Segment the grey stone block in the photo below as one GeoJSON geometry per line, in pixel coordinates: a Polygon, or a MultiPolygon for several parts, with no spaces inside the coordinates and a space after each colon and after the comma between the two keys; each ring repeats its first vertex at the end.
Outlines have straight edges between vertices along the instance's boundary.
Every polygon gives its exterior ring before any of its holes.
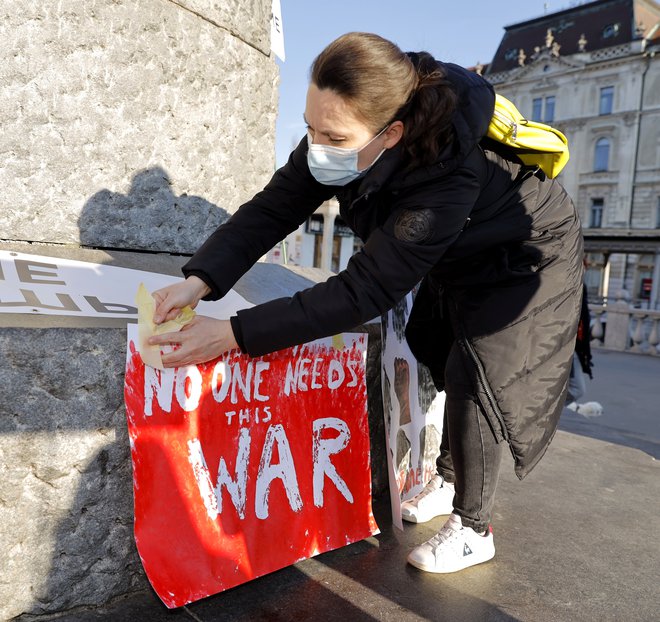
{"type": "Polygon", "coordinates": [[[257,0],[177,0],[177,3],[186,8],[225,28],[239,38],[255,47],[266,55],[270,54],[270,36],[269,27],[271,16],[271,3],[257,0]]]}
{"type": "Polygon", "coordinates": [[[132,539],[132,481],[128,439],[122,402],[125,331],[114,329],[41,329],[7,328],[0,330],[0,348],[4,355],[0,371],[0,384],[3,393],[0,408],[0,516],[0,550],[4,551],[3,575],[0,584],[0,620],[25,612],[39,614],[106,602],[116,595],[148,587],[132,539]]]}
{"type": "Polygon", "coordinates": [[[190,253],[195,251],[213,231],[229,217],[229,212],[200,197],[184,195],[176,196],[172,191],[172,181],[164,169],[158,166],[138,172],[133,178],[129,191],[125,194],[102,189],[87,200],[80,214],[78,225],[80,241],[84,246],[114,248],[156,250],[167,249],[175,253],[190,253]]]}
{"type": "MultiPolygon", "coordinates": [[[[269,52],[271,0],[143,0],[64,0],[55,3],[27,0],[4,8],[0,25],[0,118],[3,130],[0,136],[0,226],[3,248],[177,274],[185,258],[171,255],[106,253],[81,250],[79,246],[191,254],[215,228],[268,181],[274,169],[277,67],[269,52]]],[[[102,322],[1,314],[0,319],[0,477],[0,568],[0,619],[48,615],[76,607],[101,604],[118,595],[148,588],[132,539],[132,496],[131,469],[123,403],[125,324],[113,318],[102,322]]]]}
{"type": "Polygon", "coordinates": [[[139,2],[67,0],[58,3],[22,2],[19,10],[7,10],[0,21],[0,35],[5,43],[0,49],[0,117],[2,121],[0,183],[3,190],[0,224],[4,239],[79,244],[91,246],[192,252],[211,230],[266,183],[274,169],[273,129],[275,120],[277,68],[274,61],[252,39],[268,39],[270,4],[267,0],[235,0],[231,3],[177,2],[154,0],[139,2]],[[164,220],[160,210],[165,205],[175,213],[164,220]],[[206,9],[217,17],[205,16],[206,9]]]}

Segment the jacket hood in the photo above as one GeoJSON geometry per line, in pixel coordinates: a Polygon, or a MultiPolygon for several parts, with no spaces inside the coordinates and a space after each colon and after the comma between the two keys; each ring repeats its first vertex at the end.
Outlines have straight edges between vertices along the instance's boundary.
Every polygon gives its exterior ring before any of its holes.
{"type": "Polygon", "coordinates": [[[479,142],[486,134],[495,107],[495,93],[492,85],[479,75],[460,66],[450,63],[439,63],[447,73],[447,77],[454,89],[458,97],[457,106],[454,113],[453,124],[456,134],[457,158],[461,160],[474,149],[479,142]]]}

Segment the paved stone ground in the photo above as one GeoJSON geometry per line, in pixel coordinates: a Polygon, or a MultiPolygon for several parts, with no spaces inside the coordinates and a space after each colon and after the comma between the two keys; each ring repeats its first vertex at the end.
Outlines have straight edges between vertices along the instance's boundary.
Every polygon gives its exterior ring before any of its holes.
{"type": "Polygon", "coordinates": [[[650,622],[660,620],[659,570],[660,540],[656,536],[660,511],[660,466],[653,455],[660,443],[660,410],[657,406],[660,359],[644,356],[596,351],[595,377],[584,400],[599,400],[606,410],[601,418],[587,420],[567,411],[561,425],[574,431],[560,430],[542,463],[522,482],[517,482],[509,459],[503,471],[493,520],[497,555],[493,561],[449,576],[421,573],[404,562],[411,547],[432,536],[442,524],[442,517],[425,525],[407,525],[402,533],[391,526],[388,498],[376,500],[375,512],[382,534],[300,563],[176,611],[167,611],[152,593],[139,593],[100,610],[71,612],[58,619],[71,622],[114,621],[278,621],[322,619],[327,621],[382,620],[585,622],[630,620],[650,622]]]}
{"type": "Polygon", "coordinates": [[[603,406],[603,416],[588,419],[566,410],[560,425],[564,430],[640,449],[660,459],[660,357],[600,350],[594,350],[594,358],[593,381],[586,378],[587,390],[580,402],[597,401],[603,406]]]}

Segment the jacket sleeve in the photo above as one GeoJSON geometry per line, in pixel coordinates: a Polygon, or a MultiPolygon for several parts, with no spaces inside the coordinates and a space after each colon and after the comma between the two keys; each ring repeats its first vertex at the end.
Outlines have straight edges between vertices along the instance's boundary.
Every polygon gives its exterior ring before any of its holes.
{"type": "Polygon", "coordinates": [[[345,270],[323,282],[287,298],[280,298],[237,313],[245,352],[256,356],[322,337],[350,330],[390,309],[418,283],[440,259],[446,250],[458,237],[480,192],[480,184],[475,172],[468,169],[459,169],[442,180],[398,200],[386,222],[372,233],[362,250],[351,258],[345,270]]]}
{"type": "Polygon", "coordinates": [[[210,287],[211,292],[204,300],[216,300],[224,296],[244,273],[265,253],[294,230],[325,201],[336,193],[337,188],[320,184],[311,176],[306,160],[307,142],[305,137],[291,155],[286,165],[277,171],[267,186],[250,201],[244,204],[222,225],[213,233],[193,256],[182,268],[184,276],[196,275],[210,287]]]}

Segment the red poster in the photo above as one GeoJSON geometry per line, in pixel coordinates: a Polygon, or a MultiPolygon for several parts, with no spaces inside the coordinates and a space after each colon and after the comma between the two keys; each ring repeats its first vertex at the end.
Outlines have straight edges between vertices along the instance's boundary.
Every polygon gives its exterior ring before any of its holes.
{"type": "Polygon", "coordinates": [[[336,348],[326,339],[255,359],[233,352],[208,364],[161,371],[144,365],[135,347],[136,331],[130,329],[125,394],[134,476],[135,538],[145,571],[159,597],[170,609],[209,596],[322,552],[329,551],[379,532],[371,510],[371,486],[364,358],[366,335],[343,335],[347,346],[336,348]]]}

